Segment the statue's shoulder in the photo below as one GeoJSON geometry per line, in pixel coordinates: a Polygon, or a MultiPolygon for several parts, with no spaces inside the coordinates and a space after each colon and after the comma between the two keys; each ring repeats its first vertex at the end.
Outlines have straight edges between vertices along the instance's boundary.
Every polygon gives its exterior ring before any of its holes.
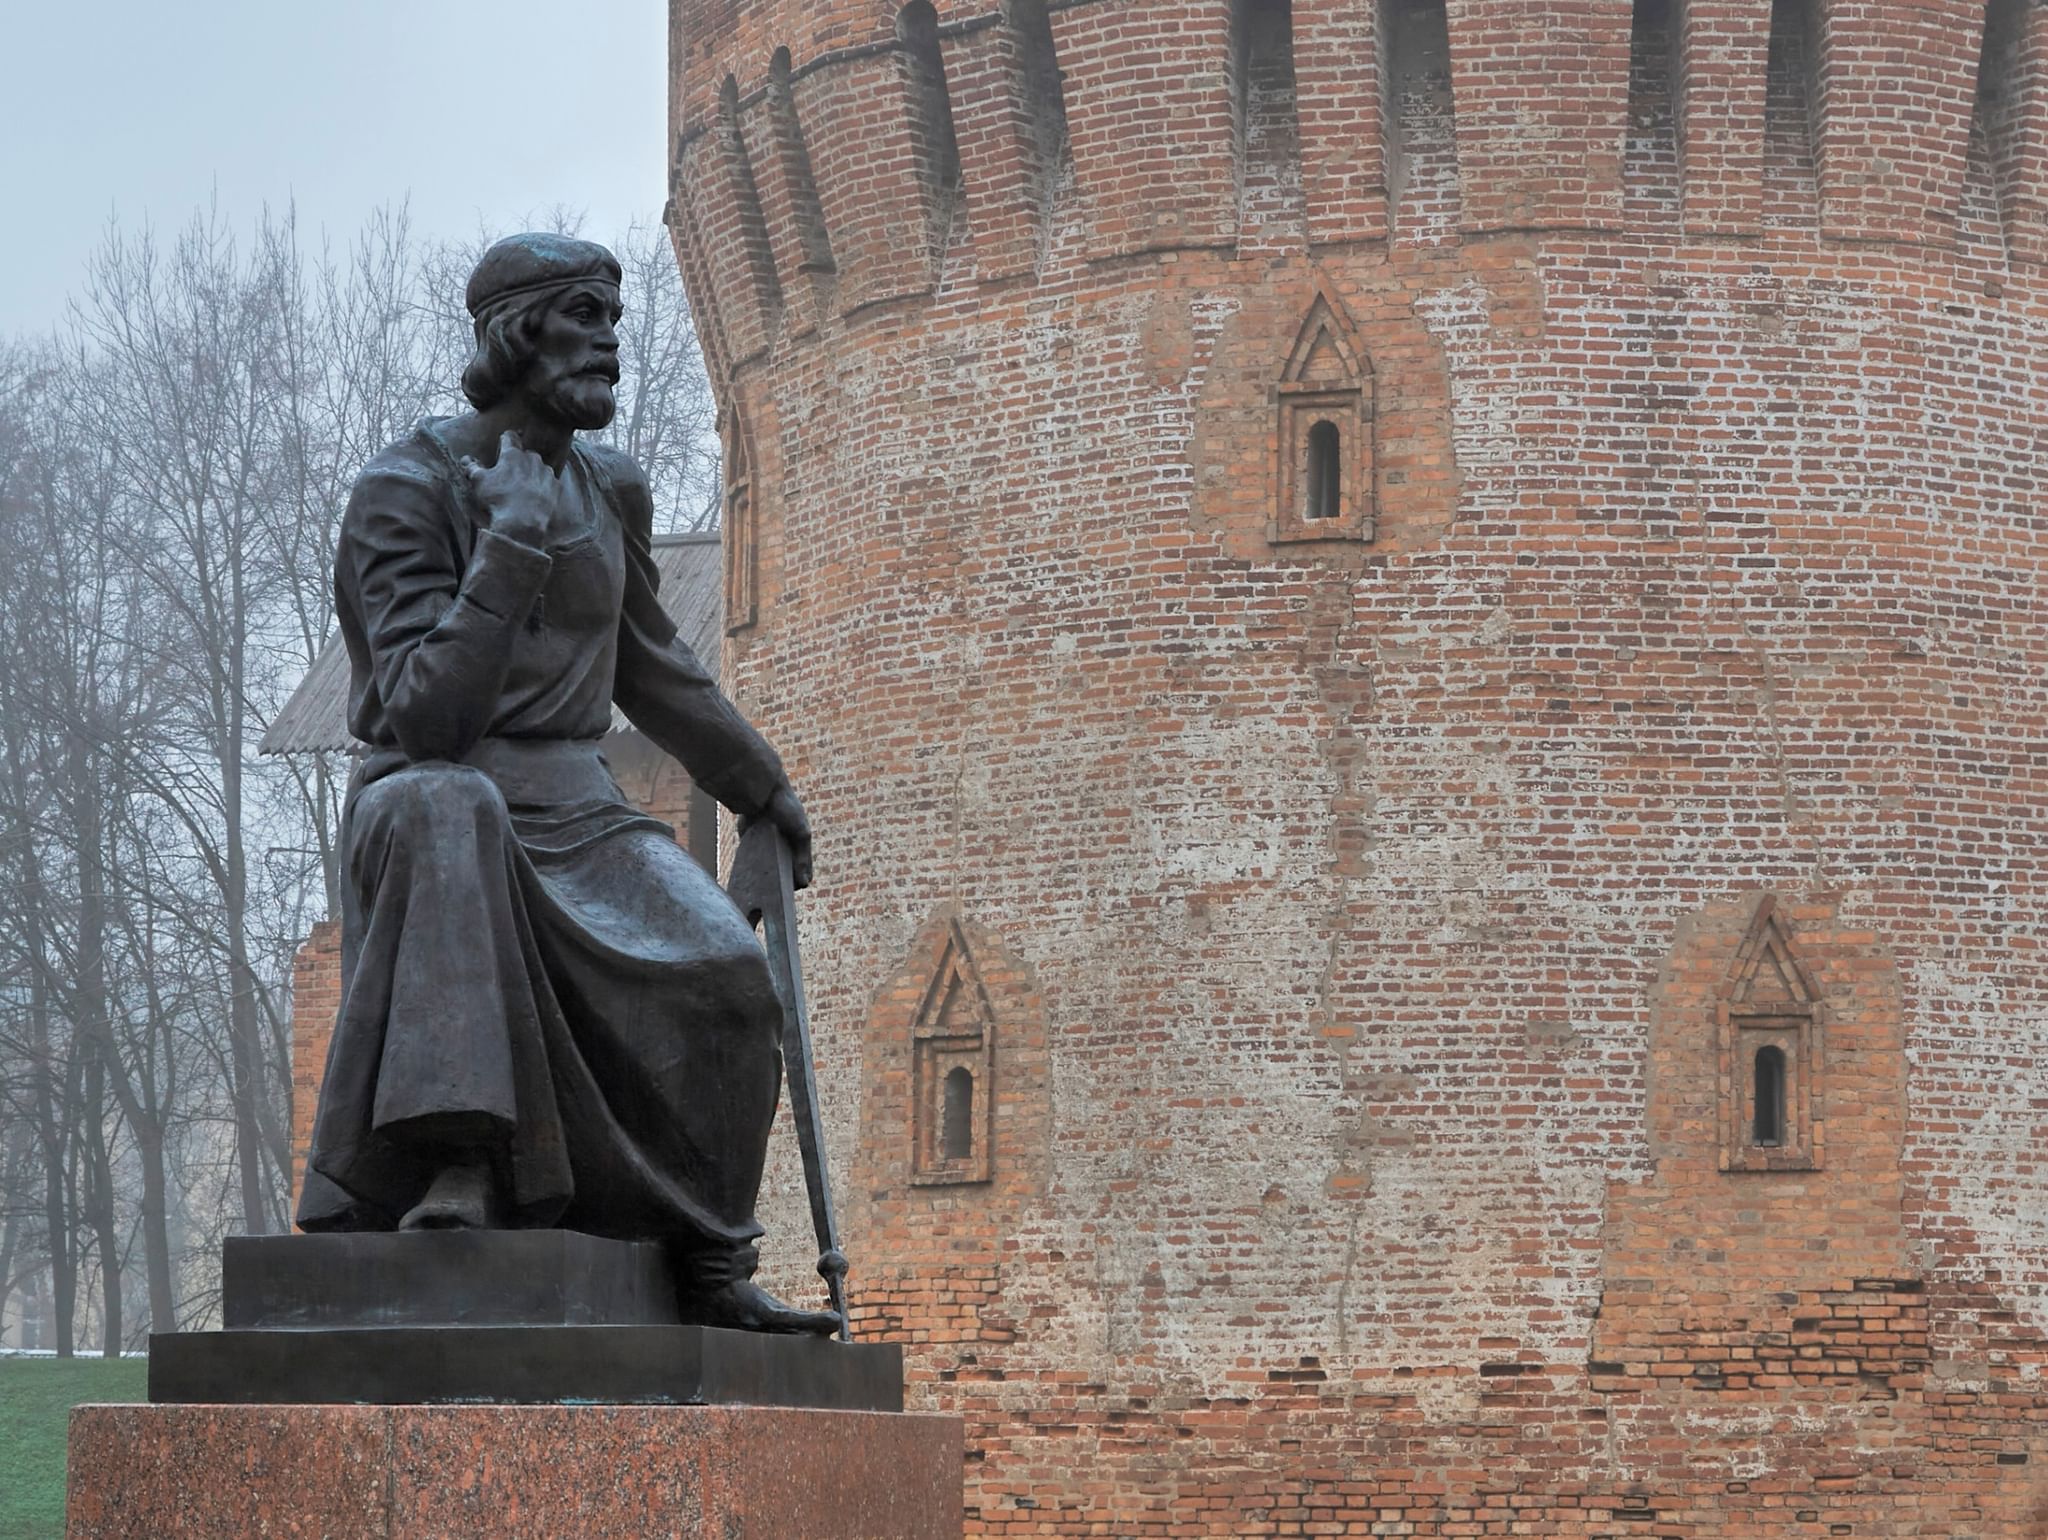
{"type": "Polygon", "coordinates": [[[411,430],[384,447],[365,464],[357,479],[359,485],[366,480],[385,478],[442,483],[453,482],[457,468],[453,452],[438,430],[440,419],[426,418],[417,423],[411,430]]]}
{"type": "Polygon", "coordinates": [[[428,418],[372,456],[355,478],[343,525],[381,516],[453,512],[457,495],[457,469],[450,450],[434,431],[434,421],[428,418]]]}
{"type": "Polygon", "coordinates": [[[652,524],[652,495],[649,480],[639,463],[622,451],[607,445],[584,442],[579,447],[594,479],[634,543],[644,547],[650,536],[652,524]]]}
{"type": "Polygon", "coordinates": [[[609,445],[582,441],[580,446],[599,478],[616,495],[648,495],[649,483],[645,472],[638,462],[625,452],[609,445]]]}

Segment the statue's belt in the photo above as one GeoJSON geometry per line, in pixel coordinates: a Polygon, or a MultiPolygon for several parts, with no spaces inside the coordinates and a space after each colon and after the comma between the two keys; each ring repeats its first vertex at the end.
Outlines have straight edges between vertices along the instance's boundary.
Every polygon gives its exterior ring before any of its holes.
{"type": "Polygon", "coordinates": [[[624,801],[604,757],[601,739],[519,738],[483,738],[457,761],[415,762],[398,749],[375,750],[362,761],[354,781],[358,788],[404,770],[467,767],[489,775],[509,804],[557,806],[624,801]]]}

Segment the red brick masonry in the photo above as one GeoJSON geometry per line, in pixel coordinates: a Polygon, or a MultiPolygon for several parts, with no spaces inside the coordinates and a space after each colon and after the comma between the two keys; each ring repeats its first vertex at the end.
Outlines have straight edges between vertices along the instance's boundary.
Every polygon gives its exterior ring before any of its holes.
{"type": "MultiPolygon", "coordinates": [[[[992,1535],[2037,1536],[2048,1532],[2048,625],[2048,9],[2018,0],[939,0],[678,0],[673,7],[671,224],[729,424],[747,443],[755,621],[733,635],[725,679],[786,755],[823,837],[803,932],[843,1214],[866,1322],[909,1343],[917,1404],[967,1416],[969,1531],[992,1535]],[[1300,540],[1301,433],[1317,411],[1344,427],[1342,538],[1300,540]],[[957,1160],[925,1066],[987,1066],[957,1160]],[[1750,1087],[1764,1047],[1783,1054],[1789,1141],[1757,1145],[1750,1087]]],[[[804,1284],[801,1191],[785,1147],[771,1169],[770,1252],[779,1281],[804,1284]]]]}
{"type": "MultiPolygon", "coordinates": [[[[747,485],[727,682],[784,753],[822,834],[803,932],[832,1152],[863,1327],[907,1342],[916,1405],[968,1418],[967,1528],[998,1536],[2040,1537],[2048,1526],[2048,533],[2048,8],[2018,0],[944,0],[935,11],[855,0],[675,0],[670,221],[747,485]],[[1317,413],[1344,427],[1342,539],[1301,539],[1302,441],[1317,413]],[[1761,1048],[1784,1053],[1788,1140],[1758,1146],[1750,1088],[1761,1048]],[[945,1074],[976,1076],[949,1156],[945,1074]]],[[[813,1291],[797,1167],[786,1140],[771,1165],[768,1258],[782,1288],[813,1291]]]]}

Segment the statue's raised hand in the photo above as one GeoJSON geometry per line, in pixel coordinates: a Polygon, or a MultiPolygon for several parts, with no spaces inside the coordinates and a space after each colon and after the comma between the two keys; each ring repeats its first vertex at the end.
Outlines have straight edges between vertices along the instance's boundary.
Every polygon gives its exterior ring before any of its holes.
{"type": "Polygon", "coordinates": [[[500,438],[496,463],[487,468],[467,456],[462,463],[473,488],[489,516],[492,531],[538,549],[546,549],[553,541],[566,512],[560,479],[543,458],[525,448],[517,431],[507,430],[500,438]]]}

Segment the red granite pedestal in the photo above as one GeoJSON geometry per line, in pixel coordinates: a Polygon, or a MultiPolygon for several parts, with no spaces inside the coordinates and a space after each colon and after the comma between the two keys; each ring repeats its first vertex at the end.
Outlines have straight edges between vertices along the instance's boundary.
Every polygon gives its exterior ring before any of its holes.
{"type": "Polygon", "coordinates": [[[256,1536],[310,1540],[618,1540],[702,1536],[725,1540],[957,1540],[962,1528],[962,1434],[960,1420],[944,1416],[731,1405],[639,1406],[160,1405],[88,1405],[75,1410],[70,1427],[68,1540],[249,1540],[256,1536]]]}

